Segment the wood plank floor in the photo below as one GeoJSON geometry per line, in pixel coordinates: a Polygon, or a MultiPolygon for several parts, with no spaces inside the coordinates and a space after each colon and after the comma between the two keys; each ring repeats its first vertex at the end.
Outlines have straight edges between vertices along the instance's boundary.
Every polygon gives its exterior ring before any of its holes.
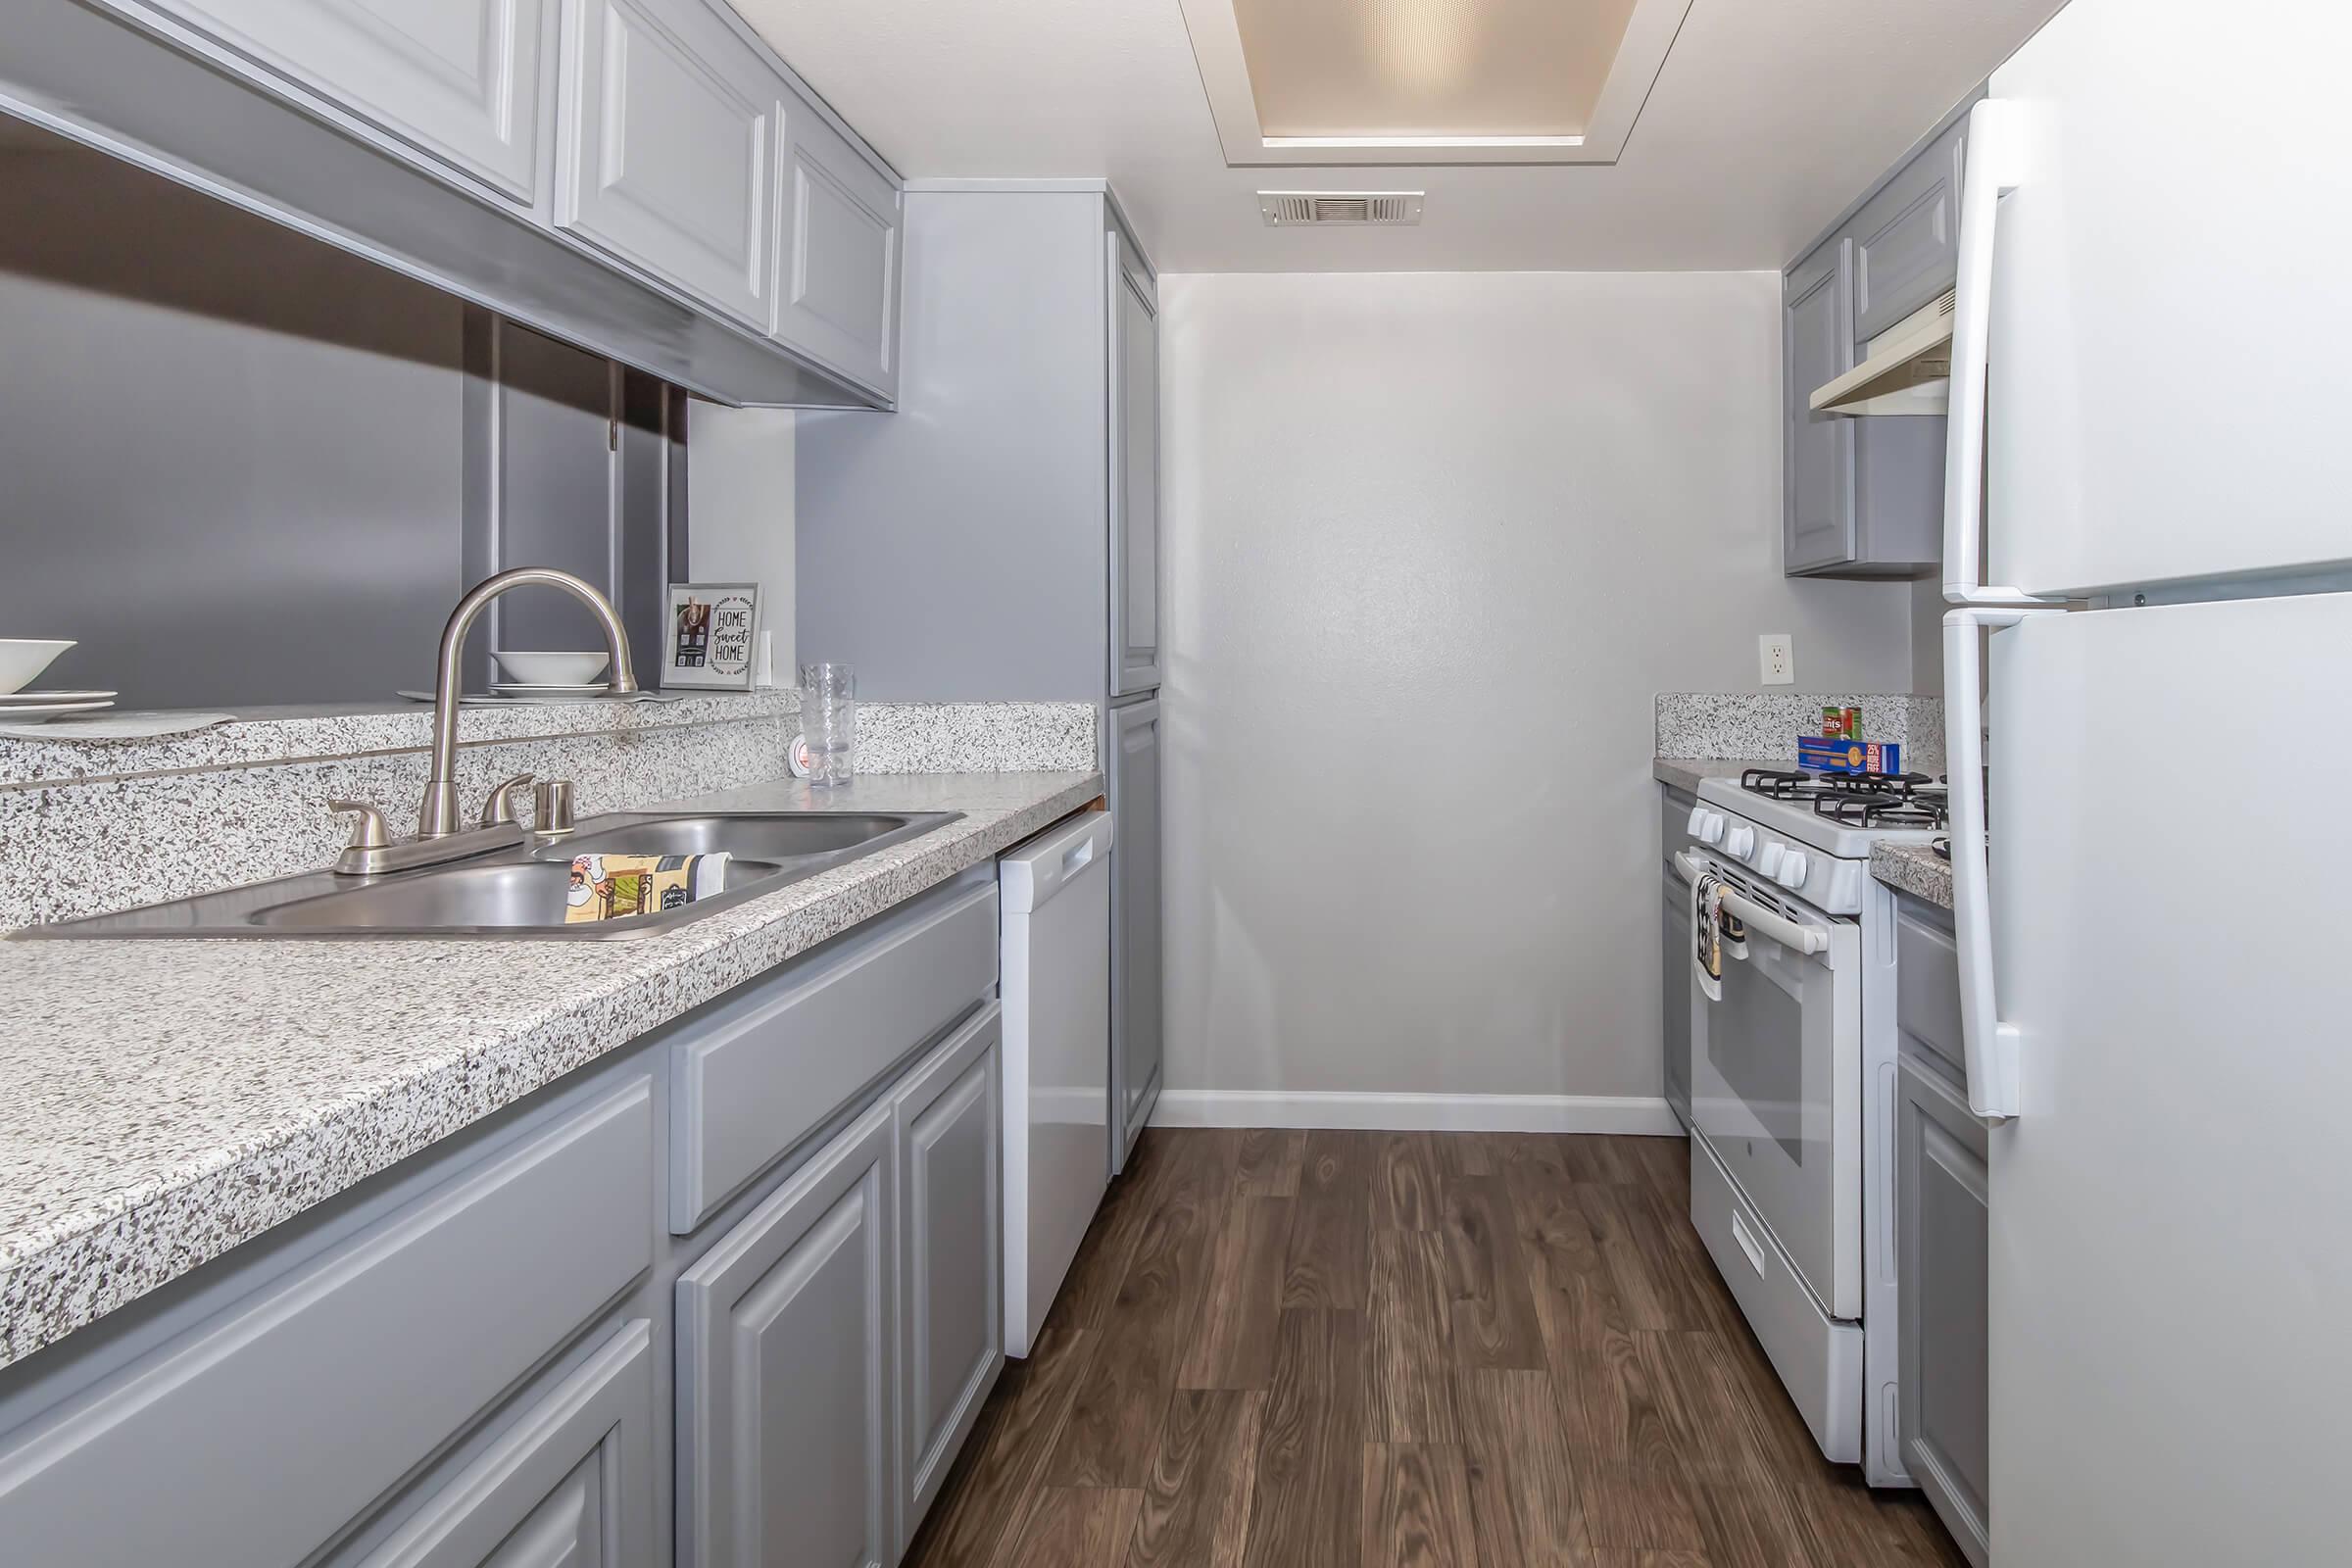
{"type": "Polygon", "coordinates": [[[1007,1367],[906,1560],[918,1568],[1939,1568],[1964,1562],[1916,1493],[1876,1494],[1820,1456],[1688,1222],[1689,1149],[1676,1140],[1520,1135],[1152,1130],[1104,1201],[1031,1359],[1007,1367]]]}

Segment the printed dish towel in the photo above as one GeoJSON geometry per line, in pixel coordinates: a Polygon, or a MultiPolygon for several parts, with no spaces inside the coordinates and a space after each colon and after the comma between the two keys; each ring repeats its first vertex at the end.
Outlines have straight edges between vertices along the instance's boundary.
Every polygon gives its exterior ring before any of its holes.
{"type": "Polygon", "coordinates": [[[566,898],[565,924],[636,917],[670,910],[724,890],[729,854],[721,852],[688,856],[585,855],[573,858],[566,898]]]}

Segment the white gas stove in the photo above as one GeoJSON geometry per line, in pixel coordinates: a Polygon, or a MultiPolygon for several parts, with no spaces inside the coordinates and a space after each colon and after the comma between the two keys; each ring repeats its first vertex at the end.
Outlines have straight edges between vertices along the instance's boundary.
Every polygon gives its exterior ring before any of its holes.
{"type": "Polygon", "coordinates": [[[1944,785],[1920,774],[1820,775],[1752,768],[1740,777],[1702,780],[1688,826],[1690,837],[1710,852],[1833,914],[1858,914],[1867,890],[1871,846],[1876,842],[1928,843],[1945,832],[1944,785]]]}
{"type": "Polygon", "coordinates": [[[1677,864],[1687,884],[1713,877],[1729,926],[1718,999],[1691,985],[1692,1221],[1827,1457],[1861,1464],[1873,1485],[1909,1485],[1892,1427],[1898,1360],[1894,1261],[1886,1252],[1893,1197],[1894,914],[1891,893],[1869,874],[1870,848],[1878,842],[1928,843],[1945,832],[1942,785],[1922,775],[1820,775],[1758,769],[1701,783],[1677,864]]]}

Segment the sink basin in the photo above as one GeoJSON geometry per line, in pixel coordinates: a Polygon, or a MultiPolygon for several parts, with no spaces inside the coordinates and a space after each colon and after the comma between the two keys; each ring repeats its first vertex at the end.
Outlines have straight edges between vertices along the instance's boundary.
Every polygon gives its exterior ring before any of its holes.
{"type": "Polygon", "coordinates": [[[807,812],[651,817],[589,829],[539,853],[548,858],[591,854],[695,855],[722,851],[758,859],[786,860],[852,850],[868,851],[929,829],[947,819],[948,813],[907,814],[807,812]]]}
{"type": "Polygon", "coordinates": [[[427,932],[443,935],[554,928],[574,936],[615,936],[667,928],[776,882],[784,867],[740,858],[728,864],[725,892],[671,910],[612,922],[564,925],[570,868],[568,860],[467,865],[432,870],[266,907],[250,917],[259,926],[288,931],[364,933],[427,932]]]}
{"type": "Polygon", "coordinates": [[[451,864],[359,880],[318,872],[105,915],[22,929],[13,939],[207,937],[619,940],[672,929],[956,820],[959,812],[803,812],[729,813],[619,813],[587,819],[574,835],[542,848],[513,847],[451,864]],[[579,855],[679,856],[718,852],[731,854],[724,890],[671,910],[605,922],[564,923],[570,859],[579,855]]]}

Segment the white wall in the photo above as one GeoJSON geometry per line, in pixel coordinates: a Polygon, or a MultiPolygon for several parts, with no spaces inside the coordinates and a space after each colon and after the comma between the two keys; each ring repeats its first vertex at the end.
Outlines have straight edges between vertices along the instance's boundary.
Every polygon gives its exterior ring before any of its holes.
{"type": "Polygon", "coordinates": [[[688,415],[688,561],[694,581],[760,583],[760,623],[770,634],[775,683],[787,687],[795,682],[796,416],[791,410],[733,409],[697,400],[688,415]]]}
{"type": "Polygon", "coordinates": [[[1779,278],[1772,273],[1163,275],[1168,1089],[1643,1096],[1659,1093],[1659,858],[1651,763],[1653,693],[1755,686],[1758,632],[1793,633],[1799,685],[1821,690],[1907,691],[1911,670],[1909,584],[1789,583],[1779,572],[1779,278]]]}

